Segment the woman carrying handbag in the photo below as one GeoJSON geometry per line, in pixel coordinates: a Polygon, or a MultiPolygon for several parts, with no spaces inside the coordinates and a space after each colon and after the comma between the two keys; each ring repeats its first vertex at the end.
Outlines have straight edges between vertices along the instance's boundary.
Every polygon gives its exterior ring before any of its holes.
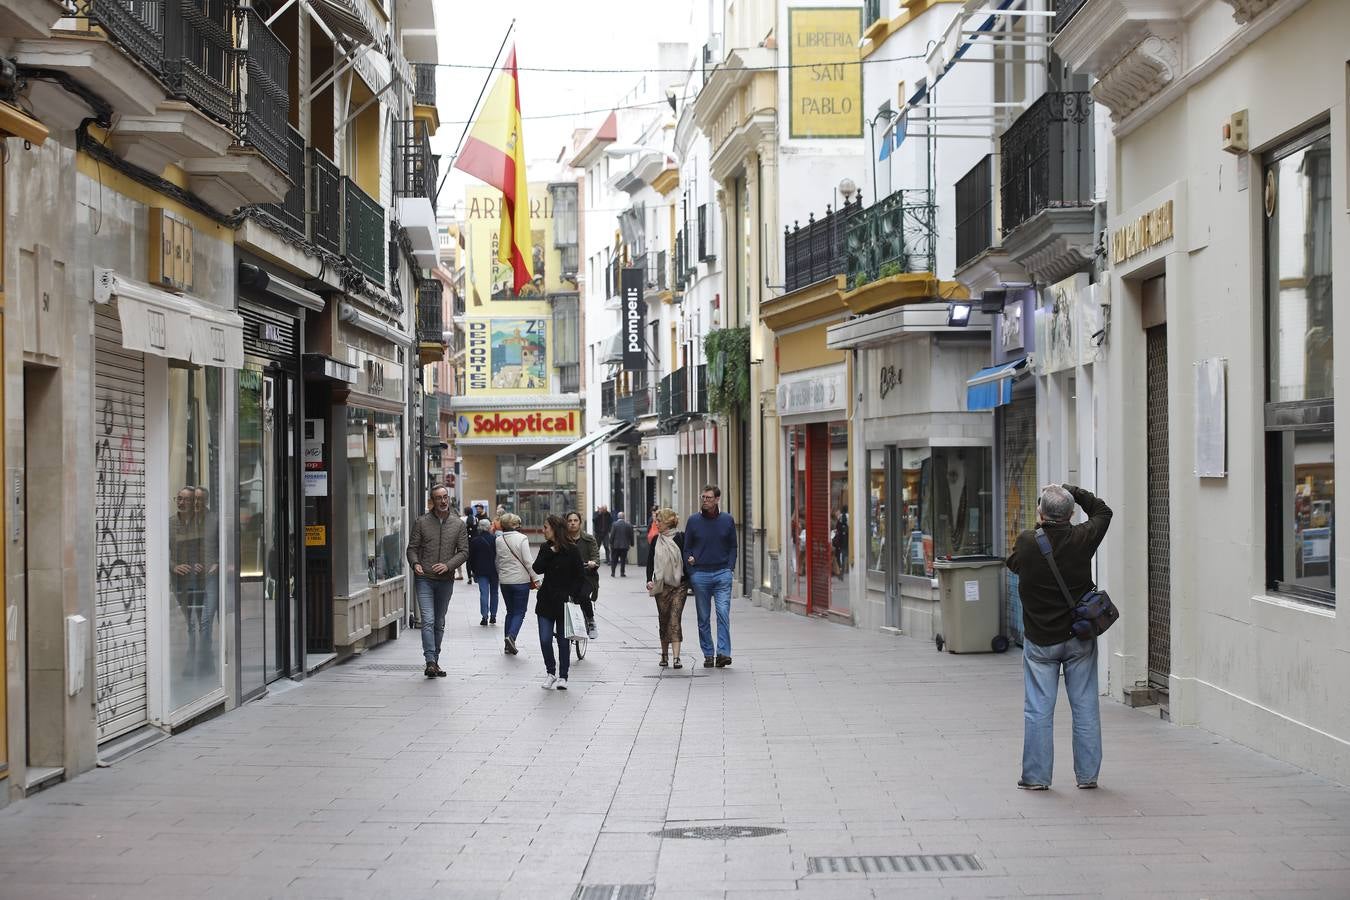
{"type": "Polygon", "coordinates": [[[498,520],[499,531],[496,542],[496,565],[500,593],[505,603],[506,609],[504,628],[504,654],[517,655],[516,641],[526,615],[530,590],[536,586],[536,580],[530,570],[528,562],[530,551],[528,540],[519,530],[521,519],[512,513],[503,513],[498,520]]]}
{"type": "Polygon", "coordinates": [[[676,670],[682,668],[680,653],[682,638],[682,615],[688,593],[689,583],[684,561],[684,533],[677,531],[679,516],[673,509],[665,508],[655,514],[654,521],[658,528],[655,540],[647,560],[647,590],[656,599],[660,640],[662,650],[659,667],[668,666],[668,651],[673,644],[674,659],[673,666],[676,670]]]}
{"type": "Polygon", "coordinates": [[[580,553],[569,535],[564,520],[559,515],[549,515],[543,528],[545,543],[539,548],[532,570],[543,576],[543,582],[537,591],[535,612],[538,619],[541,650],[547,673],[542,689],[566,690],[570,661],[570,644],[564,628],[565,605],[583,596],[588,592],[580,553]],[[556,670],[553,648],[555,637],[558,647],[556,670]]]}

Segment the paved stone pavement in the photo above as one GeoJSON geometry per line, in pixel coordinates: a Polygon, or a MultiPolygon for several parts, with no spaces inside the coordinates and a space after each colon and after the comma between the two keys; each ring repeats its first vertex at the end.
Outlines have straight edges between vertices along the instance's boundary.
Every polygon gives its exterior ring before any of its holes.
{"type": "MultiPolygon", "coordinates": [[[[1350,897],[1350,790],[1207,733],[1162,723],[1155,712],[1104,703],[1105,762],[1100,791],[1073,788],[1065,705],[1057,718],[1058,778],[1050,793],[1016,791],[1021,736],[1019,656],[937,654],[931,644],[734,604],[734,666],[726,670],[658,670],[654,610],[637,579],[604,577],[600,633],[565,693],[539,691],[541,656],[532,637],[515,659],[501,655],[500,629],[477,626],[476,599],[461,585],[452,604],[445,679],[423,679],[415,634],[0,812],[0,896],[8,898],[174,898],[207,897],[571,898],[582,885],[653,885],[660,900],[1070,895],[1350,897]],[[953,871],[950,857],[915,871],[815,871],[811,856],[974,855],[979,871],[953,871]],[[655,836],[660,829],[706,826],[767,826],[771,835],[708,840],[655,836]]],[[[685,612],[686,634],[697,647],[692,600],[685,612]]]]}

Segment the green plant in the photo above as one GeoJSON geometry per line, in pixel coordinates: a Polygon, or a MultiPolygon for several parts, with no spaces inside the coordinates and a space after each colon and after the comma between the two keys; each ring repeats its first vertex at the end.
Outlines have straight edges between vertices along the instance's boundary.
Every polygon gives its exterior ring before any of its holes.
{"type": "Polygon", "coordinates": [[[708,364],[708,404],[710,412],[729,415],[748,406],[750,394],[750,331],[748,327],[713,329],[704,337],[704,349],[708,364]],[[720,379],[713,377],[720,367],[720,379]]]}
{"type": "Polygon", "coordinates": [[[890,261],[881,265],[879,269],[878,278],[888,278],[902,273],[902,265],[897,261],[890,261]]]}
{"type": "Polygon", "coordinates": [[[857,290],[869,282],[864,272],[858,272],[854,277],[851,287],[852,290],[857,290]]]}

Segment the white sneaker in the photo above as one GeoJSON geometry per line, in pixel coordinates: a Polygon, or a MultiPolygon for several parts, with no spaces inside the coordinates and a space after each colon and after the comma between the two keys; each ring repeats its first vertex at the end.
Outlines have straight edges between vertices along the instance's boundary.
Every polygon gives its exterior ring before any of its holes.
{"type": "Polygon", "coordinates": [[[556,690],[567,690],[568,688],[567,680],[565,678],[561,678],[557,680],[556,686],[556,690]]]}
{"type": "Polygon", "coordinates": [[[541,689],[548,690],[553,690],[559,679],[554,674],[550,674],[545,677],[544,683],[540,685],[541,689]]]}

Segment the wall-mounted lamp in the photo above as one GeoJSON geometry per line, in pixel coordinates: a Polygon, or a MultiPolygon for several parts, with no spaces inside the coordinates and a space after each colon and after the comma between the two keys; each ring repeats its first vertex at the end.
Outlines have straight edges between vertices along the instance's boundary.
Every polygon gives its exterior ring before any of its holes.
{"type": "Polygon", "coordinates": [[[968,325],[972,307],[971,301],[957,301],[949,304],[948,317],[947,323],[949,327],[965,327],[968,325]]]}

